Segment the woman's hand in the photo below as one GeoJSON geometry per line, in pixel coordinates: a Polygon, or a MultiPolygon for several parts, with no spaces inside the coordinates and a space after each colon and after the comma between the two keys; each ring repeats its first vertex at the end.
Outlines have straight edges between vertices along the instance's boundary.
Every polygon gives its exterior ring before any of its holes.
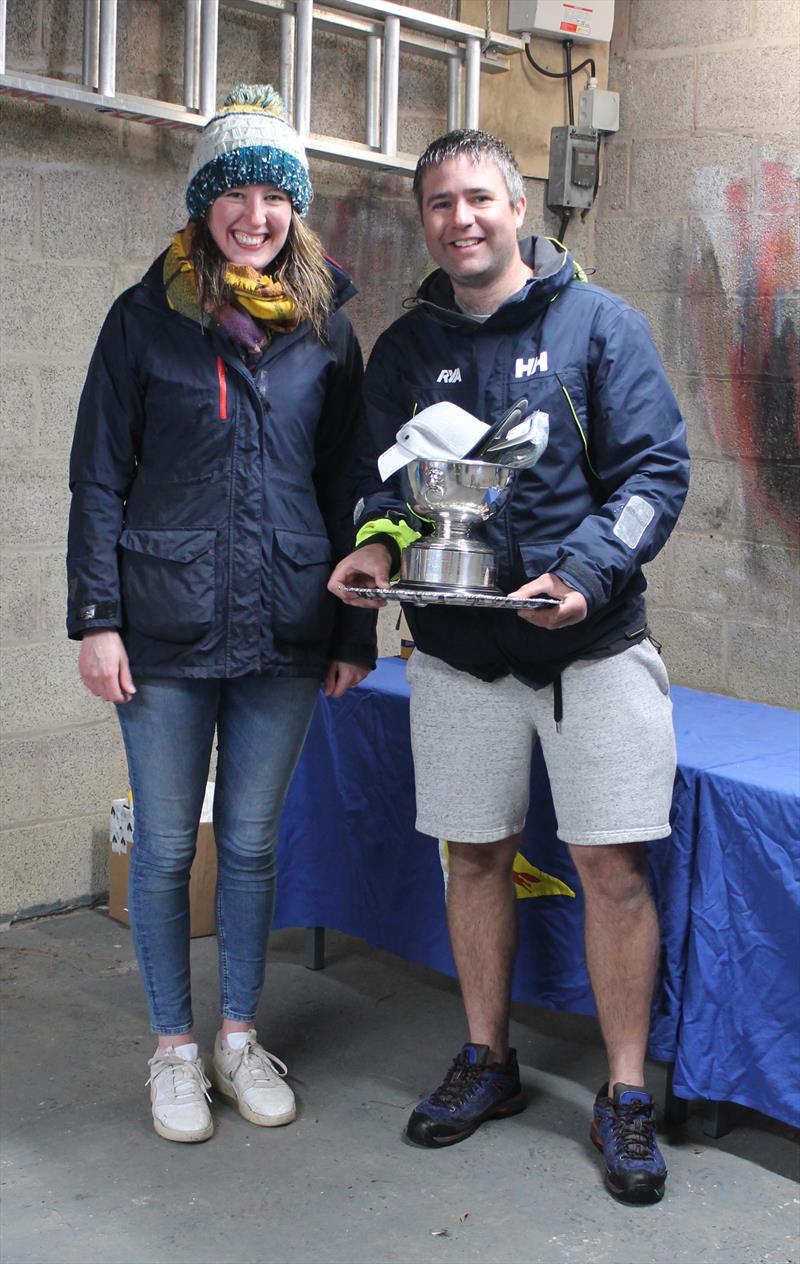
{"type": "Polygon", "coordinates": [[[82,638],[78,661],[78,668],[81,679],[90,692],[106,701],[117,703],[127,703],[136,692],[130,672],[128,658],[120,634],[112,628],[86,632],[82,638]]]}
{"type": "Polygon", "coordinates": [[[341,697],[352,687],[358,684],[368,675],[372,668],[342,661],[333,660],[328,665],[323,684],[323,690],[326,697],[341,697]]]}

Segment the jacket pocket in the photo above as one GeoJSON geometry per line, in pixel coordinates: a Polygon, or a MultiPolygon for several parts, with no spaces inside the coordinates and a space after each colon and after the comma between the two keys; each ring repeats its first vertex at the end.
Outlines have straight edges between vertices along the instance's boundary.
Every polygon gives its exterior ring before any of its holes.
{"type": "Polygon", "coordinates": [[[332,569],[331,559],[332,555],[331,543],[327,536],[311,535],[276,529],[274,533],[273,564],[272,624],[274,633],[279,639],[292,643],[317,642],[327,640],[332,632],[336,599],[328,593],[326,585],[332,569]]]}
{"type": "Polygon", "coordinates": [[[140,529],[125,529],[120,536],[120,579],[125,621],[131,627],[155,640],[183,644],[199,641],[211,627],[215,612],[216,530],[140,529]]]}

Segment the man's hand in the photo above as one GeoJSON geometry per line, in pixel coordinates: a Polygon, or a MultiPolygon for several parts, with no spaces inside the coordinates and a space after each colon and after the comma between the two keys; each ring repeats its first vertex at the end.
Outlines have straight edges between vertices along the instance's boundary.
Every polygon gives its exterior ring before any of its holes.
{"type": "Polygon", "coordinates": [[[323,691],[326,697],[340,698],[349,689],[358,684],[368,675],[373,668],[337,660],[329,662],[323,684],[323,691]]]}
{"type": "Polygon", "coordinates": [[[112,629],[104,629],[85,633],[81,642],[78,661],[79,674],[85,686],[94,694],[104,700],[116,703],[127,703],[136,691],[130,672],[128,658],[120,634],[112,629]]]}
{"type": "Polygon", "coordinates": [[[587,602],[583,595],[565,583],[557,576],[551,573],[545,573],[508,595],[515,598],[528,598],[545,595],[555,596],[562,599],[560,606],[516,611],[520,618],[536,626],[549,630],[555,630],[581,622],[588,614],[587,602]]]}
{"type": "Polygon", "coordinates": [[[385,601],[362,598],[342,590],[346,586],[388,588],[390,581],[389,571],[391,563],[389,551],[382,543],[374,543],[355,550],[338,563],[331,576],[327,585],[330,592],[347,604],[368,608],[380,608],[386,605],[385,601]]]}

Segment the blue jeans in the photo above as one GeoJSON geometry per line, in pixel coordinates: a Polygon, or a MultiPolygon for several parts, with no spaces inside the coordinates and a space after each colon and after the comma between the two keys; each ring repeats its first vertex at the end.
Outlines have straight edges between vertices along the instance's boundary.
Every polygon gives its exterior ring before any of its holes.
{"type": "Polygon", "coordinates": [[[316,679],[249,676],[229,680],[137,678],[137,694],[117,709],[125,745],[134,806],[134,835],[129,886],[129,905],[135,949],[146,993],[152,1030],[159,1034],[182,1034],[191,1030],[189,878],[216,727],[218,752],[213,818],[218,862],[216,912],[222,1016],[247,1023],[254,1019],[263,984],[267,945],[273,912],[276,868],[275,843],[285,796],[309,726],[320,686],[316,679]]]}

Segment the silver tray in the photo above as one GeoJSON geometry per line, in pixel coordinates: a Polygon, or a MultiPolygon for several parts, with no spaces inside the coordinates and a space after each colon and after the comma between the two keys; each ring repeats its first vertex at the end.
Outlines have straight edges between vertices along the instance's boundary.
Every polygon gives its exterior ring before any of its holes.
{"type": "Polygon", "coordinates": [[[396,584],[389,588],[379,588],[352,586],[345,586],[344,591],[363,598],[381,600],[395,600],[418,606],[432,604],[518,610],[559,607],[561,599],[546,595],[529,598],[514,598],[501,594],[454,589],[427,589],[396,584]]]}

